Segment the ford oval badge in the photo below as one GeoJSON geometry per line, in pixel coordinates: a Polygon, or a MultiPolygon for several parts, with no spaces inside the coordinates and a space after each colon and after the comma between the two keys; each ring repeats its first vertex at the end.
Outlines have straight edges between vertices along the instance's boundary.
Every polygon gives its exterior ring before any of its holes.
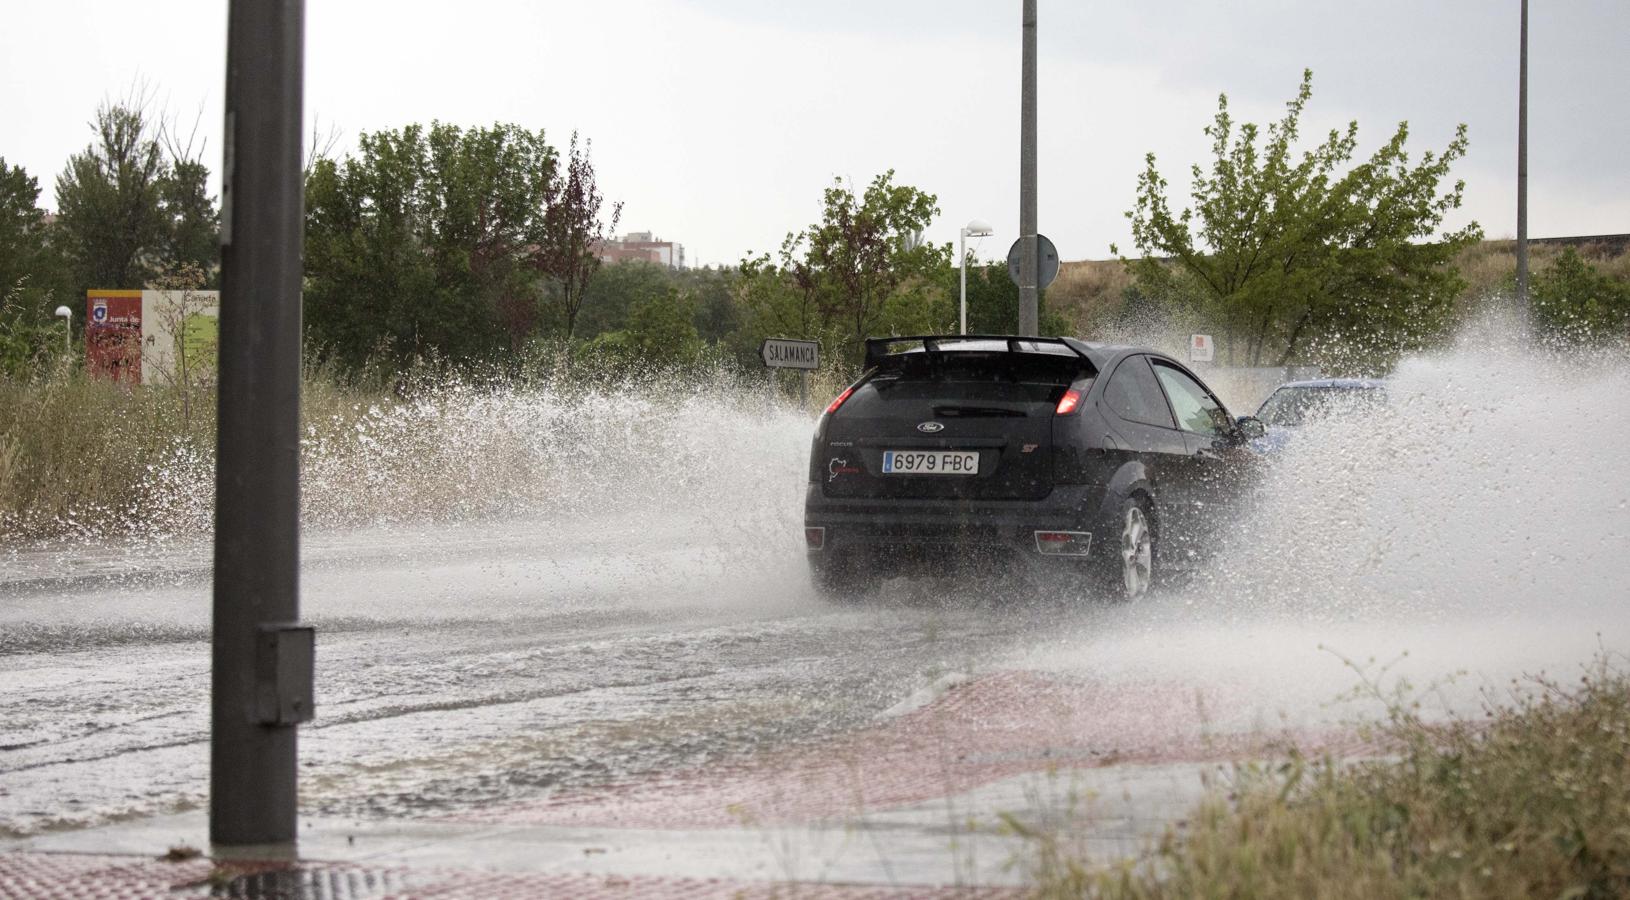
{"type": "Polygon", "coordinates": [[[936,421],[927,421],[917,425],[917,430],[926,433],[936,433],[943,430],[945,426],[941,423],[936,421]]]}

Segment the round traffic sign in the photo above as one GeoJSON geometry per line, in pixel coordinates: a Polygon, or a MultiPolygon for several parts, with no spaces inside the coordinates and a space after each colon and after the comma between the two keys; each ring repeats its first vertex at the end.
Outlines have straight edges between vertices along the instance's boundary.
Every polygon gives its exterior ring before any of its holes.
{"type": "MultiPolygon", "coordinates": [[[[1036,237],[1037,247],[1037,288],[1045,288],[1055,280],[1059,271],[1060,262],[1056,248],[1050,240],[1039,233],[1036,237]]],[[[1020,237],[1011,246],[1008,256],[1008,266],[1010,277],[1015,285],[1020,285],[1020,265],[1024,238],[1020,237]]]]}

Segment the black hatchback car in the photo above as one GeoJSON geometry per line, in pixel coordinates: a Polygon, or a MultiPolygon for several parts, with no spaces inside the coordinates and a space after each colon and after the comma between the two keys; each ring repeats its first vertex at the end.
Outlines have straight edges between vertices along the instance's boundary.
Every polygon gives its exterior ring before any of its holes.
{"type": "Polygon", "coordinates": [[[1254,457],[1245,447],[1263,431],[1255,418],[1233,419],[1212,391],[1189,369],[1157,351],[1060,338],[946,335],[867,340],[864,375],[831,403],[818,423],[812,449],[805,512],[807,555],[816,586],[833,598],[861,598],[887,577],[1023,571],[1085,580],[1109,599],[1130,600],[1146,593],[1160,570],[1185,568],[1199,558],[1211,532],[1224,521],[1254,457]]]}

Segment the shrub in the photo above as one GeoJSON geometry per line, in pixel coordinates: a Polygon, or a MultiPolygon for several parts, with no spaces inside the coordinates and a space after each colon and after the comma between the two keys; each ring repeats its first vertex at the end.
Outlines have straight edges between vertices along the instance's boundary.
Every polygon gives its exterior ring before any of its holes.
{"type": "Polygon", "coordinates": [[[1427,723],[1407,703],[1395,702],[1380,733],[1397,751],[1386,758],[1343,764],[1327,759],[1315,763],[1294,754],[1276,766],[1240,766],[1231,797],[1215,794],[1197,810],[1180,834],[1175,828],[1144,858],[1102,870],[1065,851],[1057,835],[1034,835],[1036,890],[1043,897],[1098,895],[1117,898],[1202,897],[1257,898],[1373,897],[1609,898],[1630,896],[1630,679],[1602,659],[1573,686],[1539,678],[1515,691],[1510,705],[1489,704],[1483,719],[1427,723]]]}

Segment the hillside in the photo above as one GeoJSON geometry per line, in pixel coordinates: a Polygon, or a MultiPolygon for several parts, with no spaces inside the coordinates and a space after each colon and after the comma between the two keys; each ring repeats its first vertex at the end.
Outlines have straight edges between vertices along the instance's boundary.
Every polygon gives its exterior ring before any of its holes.
{"type": "MultiPolygon", "coordinates": [[[[1095,334],[1121,317],[1125,289],[1133,283],[1120,260],[1083,260],[1064,262],[1057,280],[1045,293],[1049,307],[1058,310],[1079,334],[1095,334]]],[[[1474,314],[1515,278],[1515,240],[1487,240],[1466,250],[1455,261],[1467,286],[1460,299],[1462,317],[1474,314]]],[[[1630,281],[1630,234],[1530,239],[1530,269],[1534,275],[1544,270],[1567,246],[1575,247],[1584,257],[1603,272],[1623,281],[1630,281]]]]}

